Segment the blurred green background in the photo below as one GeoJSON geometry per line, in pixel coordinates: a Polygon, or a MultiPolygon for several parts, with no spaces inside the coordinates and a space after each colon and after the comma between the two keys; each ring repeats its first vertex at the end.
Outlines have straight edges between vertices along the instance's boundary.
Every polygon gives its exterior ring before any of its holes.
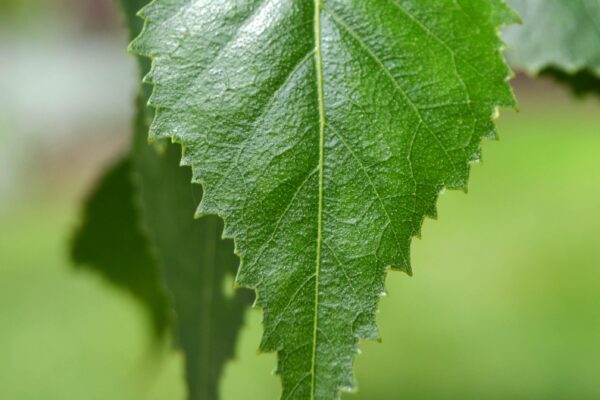
{"type": "MultiPolygon", "coordinates": [[[[382,298],[379,322],[383,343],[361,343],[363,353],[355,359],[359,393],[346,399],[600,399],[600,101],[596,98],[581,100],[549,82],[521,77],[513,80],[521,111],[504,110],[499,121],[500,142],[484,142],[484,163],[473,167],[469,193],[447,192],[441,196],[438,221],[426,220],[422,239],[413,243],[414,278],[392,272],[387,279],[388,296],[382,298]]],[[[131,298],[111,287],[91,273],[74,271],[67,257],[70,234],[78,222],[80,203],[100,172],[127,145],[135,84],[134,61],[124,55],[126,39],[110,0],[12,1],[0,1],[0,264],[0,399],[184,400],[182,356],[167,344],[155,344],[142,310],[131,298]]],[[[256,355],[261,329],[260,310],[250,310],[238,347],[236,360],[228,365],[222,384],[223,399],[277,399],[279,380],[273,374],[275,355],[256,355]]]]}

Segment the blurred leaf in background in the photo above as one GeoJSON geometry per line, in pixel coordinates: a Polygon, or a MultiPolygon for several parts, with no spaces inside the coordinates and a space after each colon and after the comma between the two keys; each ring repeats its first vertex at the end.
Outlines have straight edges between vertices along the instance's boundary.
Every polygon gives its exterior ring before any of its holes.
{"type": "Polygon", "coordinates": [[[135,186],[132,181],[135,177],[131,159],[126,156],[110,167],[86,202],[81,228],[75,233],[72,251],[72,258],[77,265],[99,273],[110,282],[129,292],[141,302],[148,312],[155,333],[159,338],[163,336],[169,325],[170,308],[162,284],[159,260],[153,251],[146,235],[142,229],[141,214],[135,186]]]}
{"type": "Polygon", "coordinates": [[[508,27],[505,31],[504,36],[508,44],[508,56],[515,67],[536,74],[553,77],[559,82],[569,85],[576,94],[600,93],[600,1],[596,0],[508,0],[509,4],[514,7],[522,19],[522,25],[508,27]]]}
{"type": "Polygon", "coordinates": [[[199,185],[191,185],[191,169],[180,166],[181,154],[179,144],[167,144],[163,154],[159,154],[156,148],[147,144],[148,121],[145,117],[145,98],[140,100],[132,155],[138,182],[137,186],[143,212],[143,220],[159,257],[165,284],[171,295],[172,305],[176,314],[175,333],[177,343],[185,355],[186,374],[189,400],[218,399],[219,383],[225,363],[233,357],[239,331],[244,321],[245,310],[252,304],[254,293],[246,289],[234,290],[233,284],[239,261],[234,252],[233,241],[221,239],[223,224],[220,218],[213,216],[205,216],[199,219],[193,218],[198,202],[203,195],[199,185]]]}
{"type": "MultiPolygon", "coordinates": [[[[117,212],[111,213],[113,208],[120,205],[108,201],[98,202],[88,205],[88,221],[109,221],[113,223],[88,225],[75,243],[94,243],[95,248],[75,246],[75,254],[81,259],[82,253],[102,275],[110,275],[119,286],[139,294],[139,285],[157,288],[162,286],[154,273],[157,263],[162,271],[165,285],[168,289],[176,317],[175,334],[178,344],[185,354],[186,374],[190,399],[218,398],[218,385],[225,362],[232,357],[238,332],[243,322],[244,311],[253,301],[253,292],[246,290],[233,291],[233,277],[237,271],[238,259],[234,254],[232,242],[221,240],[222,222],[215,216],[194,220],[193,215],[201,194],[199,186],[191,184],[191,170],[179,166],[181,156],[178,145],[163,144],[164,154],[159,154],[156,147],[147,145],[147,136],[151,112],[146,106],[149,92],[142,90],[137,101],[131,157],[132,163],[126,162],[116,170],[122,173],[129,173],[135,181],[121,179],[121,187],[103,187],[100,192],[111,192],[126,204],[133,202],[141,209],[126,209],[133,216],[125,218],[117,212]],[[138,238],[136,230],[143,226],[150,237],[150,242],[139,241],[138,246],[125,246],[130,251],[106,252],[106,248],[114,248],[113,240],[125,241],[114,228],[138,238]],[[84,240],[87,236],[94,237],[94,241],[84,240]],[[156,254],[157,258],[148,257],[147,253],[156,254]],[[132,261],[146,261],[145,266],[132,261]]],[[[141,20],[134,15],[145,2],[138,0],[122,0],[125,19],[132,36],[137,35],[142,27],[141,20]]],[[[138,296],[150,310],[154,310],[155,324],[165,323],[155,315],[163,316],[162,303],[157,302],[154,296],[138,296]]],[[[140,59],[140,70],[147,71],[149,62],[140,59]]]]}

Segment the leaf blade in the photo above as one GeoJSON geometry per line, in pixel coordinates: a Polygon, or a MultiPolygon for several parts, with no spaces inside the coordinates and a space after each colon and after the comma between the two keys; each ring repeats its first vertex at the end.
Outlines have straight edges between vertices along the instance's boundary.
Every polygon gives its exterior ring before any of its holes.
{"type": "Polygon", "coordinates": [[[145,32],[132,43],[132,50],[153,57],[153,68],[146,80],[155,84],[150,102],[157,110],[151,133],[156,138],[170,137],[184,146],[184,162],[192,166],[195,180],[206,189],[198,213],[220,215],[226,219],[225,235],[233,238],[243,261],[236,282],[258,290],[257,304],[263,307],[265,332],[260,346],[263,351],[278,351],[284,398],[335,398],[340,390],[353,388],[352,357],[357,351],[358,338],[376,338],[375,313],[388,265],[410,272],[409,251],[411,237],[419,233],[423,217],[435,215],[435,200],[442,187],[465,187],[469,163],[478,157],[480,137],[493,135],[492,113],[496,106],[514,104],[506,79],[509,73],[499,54],[498,26],[514,19],[502,2],[394,1],[349,2],[335,1],[295,2],[287,1],[191,2],[158,0],[144,9],[145,32]],[[461,36],[475,23],[479,30],[466,39],[461,36]],[[485,39],[486,46],[478,46],[477,39],[485,39]],[[409,36],[415,43],[397,40],[409,36]]]}

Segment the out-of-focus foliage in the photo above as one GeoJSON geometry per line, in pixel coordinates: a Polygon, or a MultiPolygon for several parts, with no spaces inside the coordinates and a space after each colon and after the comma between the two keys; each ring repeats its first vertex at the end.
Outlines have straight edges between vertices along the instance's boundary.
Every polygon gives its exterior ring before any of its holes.
{"type": "Polygon", "coordinates": [[[25,13],[26,10],[33,10],[35,5],[42,6],[46,2],[35,0],[2,0],[0,3],[0,15],[3,19],[7,19],[9,17],[14,17],[19,14],[25,13]]]}
{"type": "MultiPolygon", "coordinates": [[[[178,344],[185,353],[186,377],[189,400],[217,399],[220,378],[226,361],[233,357],[237,336],[243,322],[244,313],[254,299],[253,292],[246,290],[233,291],[233,278],[237,271],[238,259],[234,254],[233,242],[221,239],[223,227],[222,221],[216,216],[205,217],[198,220],[193,219],[196,204],[202,196],[200,186],[191,184],[191,170],[180,167],[181,153],[177,144],[162,144],[164,154],[158,154],[156,146],[148,146],[147,139],[152,112],[146,105],[150,93],[147,86],[142,88],[138,99],[132,155],[139,181],[138,188],[146,226],[160,257],[166,285],[170,292],[176,316],[175,333],[178,344]]],[[[143,26],[143,20],[135,15],[148,0],[121,0],[127,26],[132,38],[140,33],[143,26]]],[[[138,57],[141,76],[149,70],[149,59],[138,57]]]]}
{"type": "Polygon", "coordinates": [[[168,325],[169,315],[169,308],[161,282],[158,262],[148,243],[148,239],[141,229],[140,212],[132,179],[134,179],[131,159],[127,156],[110,168],[86,202],[82,226],[76,233],[72,249],[72,258],[78,266],[98,272],[112,283],[130,292],[141,301],[150,315],[156,334],[160,336],[164,333],[168,325]]]}
{"type": "Polygon", "coordinates": [[[177,343],[185,355],[189,400],[218,399],[219,382],[225,363],[233,357],[237,336],[243,322],[244,311],[252,304],[254,296],[251,291],[244,289],[234,291],[233,282],[239,264],[232,242],[221,238],[223,223],[217,216],[208,216],[198,219],[193,218],[197,202],[203,196],[199,185],[191,185],[191,172],[189,168],[180,166],[181,153],[177,144],[168,144],[161,155],[147,143],[148,120],[145,116],[145,97],[139,105],[132,156],[138,182],[137,188],[143,211],[143,220],[158,254],[164,275],[164,282],[170,293],[176,317],[175,332],[177,343]]]}
{"type": "Polygon", "coordinates": [[[13,31],[23,33],[28,32],[57,34],[64,30],[74,33],[89,32],[104,32],[109,33],[115,29],[114,9],[117,3],[113,0],[0,0],[0,30],[5,31],[7,27],[13,31]]]}
{"type": "MultiPolygon", "coordinates": [[[[88,219],[106,224],[87,224],[83,231],[98,240],[86,240],[96,248],[76,246],[76,254],[81,254],[103,275],[117,269],[121,274],[112,279],[120,286],[130,289],[138,285],[137,281],[148,281],[156,286],[162,285],[162,279],[157,279],[153,273],[156,263],[160,266],[165,285],[169,291],[175,316],[175,334],[177,343],[184,352],[189,399],[217,399],[219,379],[226,361],[232,357],[238,332],[243,322],[244,311],[252,303],[253,295],[251,291],[227,289],[227,284],[232,285],[238,264],[231,241],[221,240],[222,223],[218,217],[208,217],[197,220],[193,218],[196,202],[202,197],[199,185],[191,185],[191,170],[178,166],[181,156],[178,145],[163,145],[163,153],[147,143],[150,110],[145,106],[148,93],[142,90],[136,103],[136,114],[130,160],[115,168],[119,173],[133,179],[121,179],[119,187],[107,179],[99,190],[100,194],[109,192],[124,203],[137,205],[137,209],[129,209],[130,217],[125,219],[120,213],[111,214],[112,208],[122,206],[116,202],[97,201],[88,206],[88,219]],[[120,253],[107,251],[104,245],[119,237],[113,229],[117,227],[125,234],[143,227],[150,240],[128,248],[130,257],[125,259],[120,253]],[[149,253],[157,255],[135,265],[133,272],[140,276],[125,276],[133,266],[129,258],[143,256],[149,253]],[[120,223],[127,226],[115,226],[120,223]]],[[[138,34],[142,26],[135,13],[145,1],[122,0],[126,21],[132,35],[138,34]]],[[[139,296],[151,310],[156,304],[139,296]]],[[[145,60],[140,60],[141,71],[147,67],[145,60]]],[[[80,244],[82,239],[80,234],[75,243],[80,244]]]]}
{"type": "MultiPolygon", "coordinates": [[[[169,306],[161,287],[161,276],[157,256],[144,232],[138,190],[134,181],[139,180],[135,169],[134,156],[129,154],[109,168],[95,190],[87,199],[81,226],[75,234],[72,249],[72,257],[76,264],[96,271],[117,286],[132,292],[150,313],[156,332],[162,334],[168,326],[168,314],[169,306]]],[[[135,16],[135,10],[143,5],[146,0],[124,0],[122,4],[125,21],[131,37],[136,36],[142,27],[141,20],[135,16]]],[[[136,113],[134,126],[137,131],[143,128],[146,110],[143,101],[136,101],[136,113]]]]}
{"type": "MultiPolygon", "coordinates": [[[[571,88],[576,95],[580,96],[593,93],[600,94],[600,73],[585,69],[572,73],[566,71],[555,67],[551,67],[540,71],[540,76],[547,76],[571,88]]],[[[600,35],[598,39],[600,42],[600,35]]]]}
{"type": "Polygon", "coordinates": [[[593,92],[600,94],[600,1],[596,0],[509,0],[510,4],[517,10],[522,19],[522,25],[507,28],[505,38],[509,46],[508,56],[514,65],[532,73],[553,77],[560,82],[569,85],[578,95],[593,92]]]}

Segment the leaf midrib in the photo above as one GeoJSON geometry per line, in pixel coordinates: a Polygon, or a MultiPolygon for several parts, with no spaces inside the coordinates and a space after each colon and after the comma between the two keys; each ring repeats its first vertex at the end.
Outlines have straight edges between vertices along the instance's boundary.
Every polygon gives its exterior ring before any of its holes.
{"type": "Polygon", "coordinates": [[[315,59],[317,86],[319,117],[319,179],[318,218],[316,252],[316,262],[314,304],[313,329],[312,355],[311,368],[311,400],[315,400],[316,378],[316,361],[318,318],[320,270],[321,266],[321,254],[323,222],[324,162],[325,138],[325,127],[326,121],[325,116],[323,82],[321,40],[321,0],[314,0],[314,27],[315,49],[315,59]]]}

